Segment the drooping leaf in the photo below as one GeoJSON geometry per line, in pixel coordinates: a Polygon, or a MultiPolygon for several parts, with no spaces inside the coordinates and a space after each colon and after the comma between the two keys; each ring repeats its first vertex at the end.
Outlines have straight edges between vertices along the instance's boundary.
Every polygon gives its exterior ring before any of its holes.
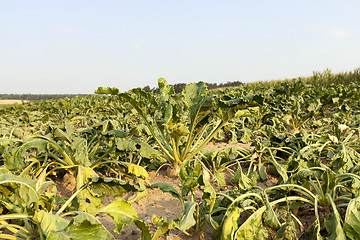
{"type": "Polygon", "coordinates": [[[145,179],[149,177],[148,173],[147,172],[143,167],[139,165],[133,164],[129,163],[131,164],[128,164],[128,169],[129,173],[133,174],[137,177],[140,177],[145,179]]]}
{"type": "Polygon", "coordinates": [[[266,225],[270,227],[274,230],[278,230],[279,229],[281,225],[279,220],[275,212],[269,202],[266,196],[265,195],[266,210],[264,213],[263,218],[266,225]]]}
{"type": "Polygon", "coordinates": [[[225,173],[216,171],[214,173],[215,178],[217,182],[220,187],[225,187],[226,185],[225,177],[225,173]]]}
{"type": "Polygon", "coordinates": [[[203,181],[205,186],[203,190],[204,193],[203,198],[207,205],[210,207],[209,212],[210,213],[211,213],[216,202],[217,198],[215,190],[212,186],[210,182],[210,173],[209,175],[208,171],[204,170],[203,173],[203,181]]]}
{"type": "Polygon", "coordinates": [[[266,168],[260,161],[259,166],[259,174],[262,180],[265,181],[267,178],[266,168]]]}
{"type": "Polygon", "coordinates": [[[331,201],[332,209],[333,209],[333,213],[329,219],[325,219],[324,222],[324,224],[329,235],[327,238],[329,240],[346,240],[346,238],[345,233],[341,222],[341,217],[337,209],[335,204],[331,198],[331,197],[328,193],[327,196],[330,201],[331,201]]]}
{"type": "Polygon", "coordinates": [[[93,192],[100,195],[104,194],[106,195],[110,195],[115,197],[119,197],[128,192],[137,192],[139,191],[138,187],[132,184],[127,181],[119,180],[121,179],[102,177],[93,177],[89,179],[90,181],[89,187],[91,190],[93,192]]]}
{"type": "Polygon", "coordinates": [[[109,233],[103,225],[99,222],[95,223],[97,224],[92,223],[87,220],[82,220],[84,221],[78,222],[72,221],[67,228],[62,231],[54,231],[50,232],[47,238],[47,240],[81,240],[85,239],[92,240],[107,240],[114,239],[114,238],[111,233],[109,233]]]}
{"type": "Polygon", "coordinates": [[[330,168],[339,173],[343,173],[348,172],[351,168],[360,163],[359,158],[360,160],[360,155],[357,151],[352,148],[345,145],[341,145],[339,149],[335,155],[330,159],[330,168]]]}
{"type": "Polygon", "coordinates": [[[71,222],[56,215],[41,210],[36,212],[33,218],[35,222],[39,223],[42,231],[43,231],[46,237],[48,237],[51,232],[55,232],[64,230],[69,224],[71,222]]]}
{"type": "Polygon", "coordinates": [[[279,240],[297,240],[298,238],[296,234],[297,230],[296,225],[295,227],[294,221],[289,221],[288,219],[288,221],[281,225],[280,229],[277,232],[274,238],[274,239],[279,240]]]}
{"type": "Polygon", "coordinates": [[[180,194],[179,194],[175,188],[168,183],[162,182],[157,182],[159,183],[155,183],[151,185],[151,188],[159,188],[161,191],[170,193],[172,196],[180,200],[181,201],[182,201],[181,198],[180,194]]]}
{"type": "Polygon", "coordinates": [[[352,240],[360,239],[360,197],[353,199],[349,202],[346,212],[344,224],[344,231],[347,237],[352,240]]]}
{"type": "Polygon", "coordinates": [[[141,240],[150,240],[155,239],[157,238],[152,238],[151,235],[149,226],[145,224],[143,220],[134,220],[135,225],[142,231],[141,236],[141,240]]]}
{"type": "Polygon", "coordinates": [[[185,208],[184,212],[179,224],[179,229],[183,230],[181,231],[185,231],[187,230],[196,224],[196,219],[195,221],[194,214],[196,209],[197,203],[193,202],[185,202],[184,206],[185,208]]]}
{"type": "Polygon", "coordinates": [[[85,167],[89,167],[91,165],[88,154],[87,140],[83,138],[74,137],[73,140],[72,144],[71,142],[71,147],[74,152],[74,158],[76,163],[85,167]]]}
{"type": "Polygon", "coordinates": [[[276,170],[282,178],[283,181],[286,182],[287,182],[288,178],[287,171],[286,172],[287,165],[278,163],[275,159],[270,159],[269,161],[272,163],[276,170]]]}
{"type": "Polygon", "coordinates": [[[158,157],[161,156],[161,153],[157,150],[151,147],[148,143],[142,142],[140,142],[140,148],[139,152],[140,156],[145,157],[143,158],[154,159],[158,157]]]}
{"type": "Polygon", "coordinates": [[[239,188],[243,190],[245,190],[251,188],[253,185],[251,179],[242,172],[242,169],[240,165],[239,164],[238,169],[234,175],[231,179],[231,182],[238,184],[239,188]]]}
{"type": "Polygon", "coordinates": [[[40,198],[36,190],[36,180],[27,179],[16,176],[9,174],[4,174],[0,173],[0,186],[4,187],[1,191],[7,195],[3,197],[8,199],[16,205],[21,205],[24,207],[29,207],[33,204],[36,205],[32,208],[36,209],[39,202],[40,198]]]}
{"type": "Polygon", "coordinates": [[[5,160],[4,162],[6,167],[10,170],[18,170],[23,168],[27,165],[26,164],[24,160],[27,158],[30,151],[35,152],[35,148],[38,153],[40,153],[46,151],[46,144],[47,142],[41,139],[32,139],[32,138],[23,141],[21,146],[13,149],[11,152],[10,148],[5,154],[5,160]]]}
{"type": "Polygon", "coordinates": [[[246,143],[250,142],[252,135],[253,137],[253,132],[249,129],[248,128],[244,128],[243,130],[243,134],[240,140],[241,142],[246,143]]]}
{"type": "Polygon", "coordinates": [[[120,234],[123,226],[130,223],[134,220],[139,220],[137,213],[132,207],[129,203],[124,200],[120,199],[119,199],[98,210],[99,213],[105,213],[112,217],[114,221],[114,223],[116,227],[115,232],[120,234]]]}
{"type": "MultiPolygon", "coordinates": [[[[101,199],[97,196],[88,188],[87,188],[83,190],[77,195],[77,199],[79,204],[79,209],[83,211],[90,212],[92,212],[96,210],[101,204],[101,199]]],[[[77,186],[76,189],[80,189],[84,184],[88,182],[90,178],[96,177],[98,176],[97,174],[92,168],[79,165],[78,167],[77,182],[76,181],[77,186]]]]}
{"type": "Polygon", "coordinates": [[[238,228],[238,220],[240,217],[240,211],[238,207],[234,207],[232,210],[228,210],[224,218],[225,219],[222,225],[221,240],[233,240],[235,235],[235,232],[238,228]]]}
{"type": "Polygon", "coordinates": [[[41,229],[44,233],[47,238],[45,239],[56,240],[78,240],[83,239],[98,240],[102,240],[113,239],[113,237],[97,219],[93,216],[89,214],[82,212],[77,212],[77,215],[70,221],[53,214],[41,210],[35,213],[33,220],[39,224],[41,229]]]}
{"type": "Polygon", "coordinates": [[[266,227],[263,225],[262,216],[266,209],[266,206],[264,206],[260,208],[249,217],[247,219],[236,231],[235,235],[235,239],[240,240],[264,240],[268,238],[269,237],[269,233],[266,227]]]}
{"type": "Polygon", "coordinates": [[[85,239],[90,240],[107,240],[114,239],[113,235],[107,231],[105,227],[100,223],[96,224],[92,224],[88,221],[84,221],[77,225],[70,225],[66,230],[67,233],[70,237],[70,239],[75,240],[81,240],[85,239]]]}
{"type": "Polygon", "coordinates": [[[163,236],[171,230],[174,229],[179,228],[175,221],[166,219],[167,218],[162,217],[158,217],[154,215],[153,214],[152,221],[158,227],[152,238],[153,240],[157,239],[162,236],[163,236]]]}

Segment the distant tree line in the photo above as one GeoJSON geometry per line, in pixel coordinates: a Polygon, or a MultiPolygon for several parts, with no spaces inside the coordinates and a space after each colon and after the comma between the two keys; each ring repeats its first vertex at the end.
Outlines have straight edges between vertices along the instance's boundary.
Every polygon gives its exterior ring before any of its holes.
{"type": "MultiPolygon", "coordinates": [[[[215,83],[206,83],[207,86],[209,90],[213,89],[224,88],[234,87],[238,87],[245,84],[239,81],[229,82],[229,81],[226,83],[219,83],[221,84],[215,83]]],[[[176,93],[180,93],[185,87],[188,84],[184,83],[177,83],[173,85],[169,84],[169,85],[173,86],[176,93]]],[[[155,93],[159,93],[159,89],[157,88],[150,88],[149,86],[145,86],[143,89],[144,91],[149,92],[154,91],[155,93]]]]}
{"type": "Polygon", "coordinates": [[[0,100],[45,100],[54,99],[69,98],[73,98],[79,96],[85,96],[88,94],[0,94],[0,100]]]}

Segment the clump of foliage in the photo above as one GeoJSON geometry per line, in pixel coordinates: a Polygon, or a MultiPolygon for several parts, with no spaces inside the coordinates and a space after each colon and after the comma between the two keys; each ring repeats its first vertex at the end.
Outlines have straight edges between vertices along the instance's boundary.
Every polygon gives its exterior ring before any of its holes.
{"type": "Polygon", "coordinates": [[[164,79],[159,79],[159,96],[148,93],[139,88],[126,93],[119,93],[118,89],[114,88],[100,88],[95,92],[98,94],[108,94],[117,95],[130,103],[138,113],[146,125],[157,144],[165,160],[170,162],[174,171],[169,175],[177,176],[183,163],[195,157],[212,139],[234,116],[237,111],[262,104],[262,97],[259,95],[249,95],[244,97],[236,98],[224,95],[225,96],[208,95],[207,87],[203,82],[188,84],[180,95],[176,94],[172,86],[168,86],[164,79]],[[217,123],[209,130],[209,122],[214,121],[217,123]]]}
{"type": "Polygon", "coordinates": [[[360,155],[360,99],[359,70],[349,73],[333,74],[329,71],[322,73],[315,73],[313,77],[266,83],[246,84],[237,88],[221,89],[209,92],[203,82],[186,85],[179,93],[163,79],[159,79],[159,94],[136,89],[120,94],[116,88],[99,88],[97,93],[114,96],[94,95],[26,103],[0,107],[0,239],[113,239],[112,235],[98,220],[99,215],[108,214],[113,220],[116,227],[115,232],[120,233],[124,225],[134,222],[142,232],[141,239],[156,239],[177,228],[189,235],[203,232],[206,226],[212,226],[215,239],[359,239],[360,155]],[[140,218],[130,204],[147,195],[149,187],[156,188],[172,195],[184,209],[176,219],[167,219],[162,216],[153,216],[151,223],[140,218]],[[165,162],[173,166],[169,172],[179,180],[180,192],[166,182],[149,184],[147,180],[150,169],[156,170],[165,162]],[[66,198],[57,188],[64,176],[71,180],[73,187],[66,198]],[[226,148],[210,150],[206,149],[209,142],[226,142],[226,148]],[[117,197],[113,202],[105,205],[103,199],[107,196],[117,197]],[[125,194],[132,196],[125,200],[125,194]]]}

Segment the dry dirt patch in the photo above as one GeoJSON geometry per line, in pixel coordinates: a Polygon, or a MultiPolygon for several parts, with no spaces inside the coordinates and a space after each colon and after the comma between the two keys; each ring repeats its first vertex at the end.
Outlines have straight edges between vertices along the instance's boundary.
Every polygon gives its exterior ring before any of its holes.
{"type": "Polygon", "coordinates": [[[21,103],[26,102],[28,101],[20,100],[0,100],[0,105],[4,105],[15,104],[23,104],[21,103]]]}

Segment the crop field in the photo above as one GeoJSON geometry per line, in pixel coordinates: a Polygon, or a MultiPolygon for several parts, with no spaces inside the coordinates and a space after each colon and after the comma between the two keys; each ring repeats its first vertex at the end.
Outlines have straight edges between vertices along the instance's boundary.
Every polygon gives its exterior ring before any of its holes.
{"type": "Polygon", "coordinates": [[[20,104],[24,101],[18,100],[0,100],[0,105],[16,104],[20,104]]]}
{"type": "Polygon", "coordinates": [[[0,239],[48,239],[52,240],[109,239],[219,239],[223,240],[294,239],[360,239],[360,69],[352,72],[333,74],[328,71],[316,73],[311,77],[280,81],[251,83],[234,88],[225,88],[209,91],[203,82],[187,84],[180,94],[162,78],[158,82],[159,93],[147,92],[140,88],[121,93],[117,88],[99,87],[94,95],[54,100],[34,101],[0,106],[0,239]]]}

